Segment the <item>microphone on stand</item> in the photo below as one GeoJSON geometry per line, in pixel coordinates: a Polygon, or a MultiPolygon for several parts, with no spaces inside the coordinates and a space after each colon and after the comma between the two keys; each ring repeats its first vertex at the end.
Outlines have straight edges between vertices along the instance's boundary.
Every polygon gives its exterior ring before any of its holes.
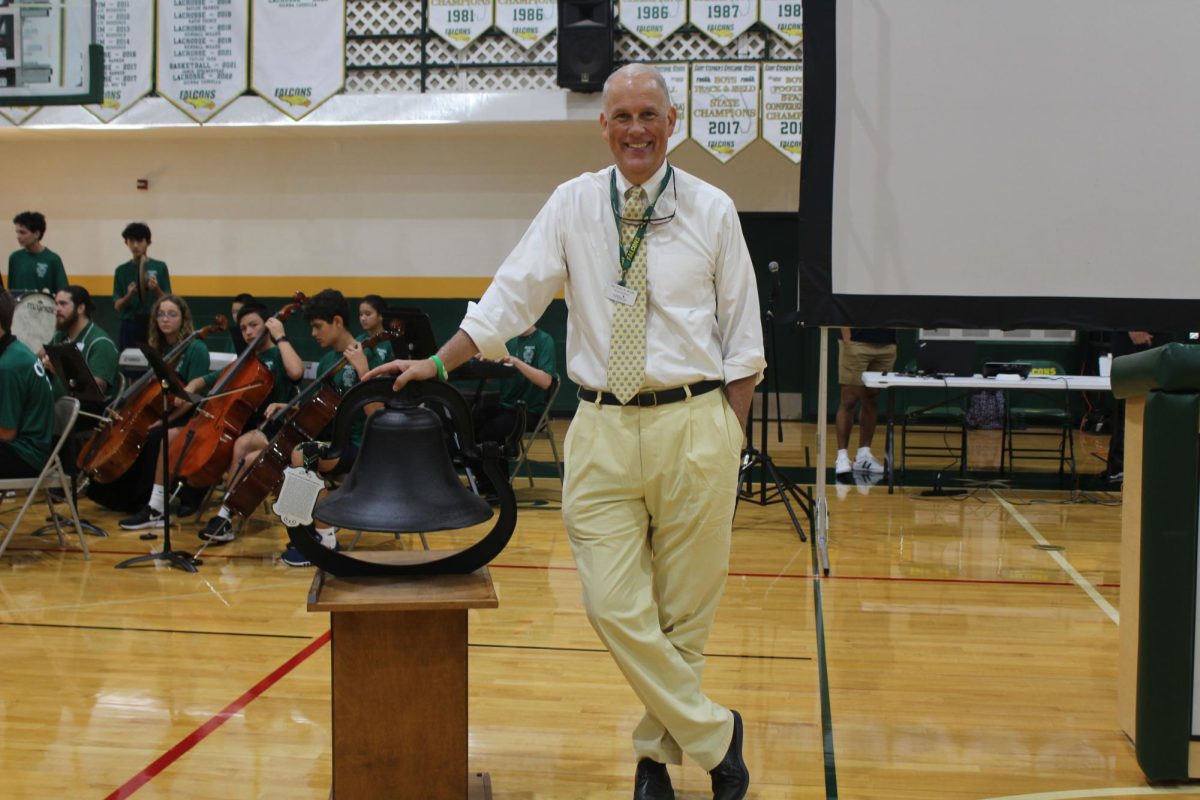
{"type": "Polygon", "coordinates": [[[767,267],[772,279],[772,283],[770,296],[766,314],[768,319],[773,319],[775,306],[779,296],[780,290],[779,265],[778,261],[770,261],[767,267]]]}

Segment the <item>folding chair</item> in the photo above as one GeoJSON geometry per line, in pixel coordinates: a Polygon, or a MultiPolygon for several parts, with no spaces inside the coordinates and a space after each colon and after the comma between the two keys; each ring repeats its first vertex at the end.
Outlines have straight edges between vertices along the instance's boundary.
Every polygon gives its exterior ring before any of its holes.
{"type": "MultiPolygon", "coordinates": [[[[1062,406],[1033,405],[1045,401],[1046,394],[1028,390],[1015,390],[1010,392],[1006,410],[1001,470],[1005,472],[1005,460],[1008,472],[1013,472],[1015,459],[1058,461],[1058,473],[1061,479],[1068,465],[1073,479],[1076,474],[1076,463],[1074,450],[1073,423],[1069,405],[1069,392],[1061,390],[1054,393],[1062,398],[1062,406]],[[1056,439],[1056,444],[1040,447],[1025,441],[1031,438],[1056,439]],[[1022,439],[1019,444],[1015,439],[1018,431],[1022,439]]],[[[1028,360],[1031,375],[1057,376],[1066,374],[1061,365],[1051,360],[1028,360]]]]}
{"type": "Polygon", "coordinates": [[[551,412],[562,381],[557,375],[553,375],[550,386],[547,390],[547,399],[545,408],[533,428],[528,431],[520,443],[520,455],[511,473],[511,479],[515,479],[523,465],[526,469],[527,475],[531,488],[534,484],[532,467],[528,459],[530,448],[536,439],[543,438],[548,441],[554,458],[554,463],[561,485],[564,481],[564,475],[555,437],[551,425],[551,412]]]}
{"type": "MultiPolygon", "coordinates": [[[[0,528],[5,528],[4,538],[0,542],[0,556],[2,556],[11,538],[40,489],[49,488],[48,481],[55,480],[62,491],[83,550],[85,561],[91,558],[73,495],[70,490],[68,475],[60,459],[60,452],[73,431],[78,418],[80,405],[77,399],[63,396],[56,401],[54,412],[57,437],[54,448],[40,474],[34,477],[6,479],[0,479],[0,491],[27,490],[29,495],[11,523],[7,527],[0,524],[0,528]]],[[[61,525],[55,522],[60,545],[66,547],[66,541],[61,525]]]]}

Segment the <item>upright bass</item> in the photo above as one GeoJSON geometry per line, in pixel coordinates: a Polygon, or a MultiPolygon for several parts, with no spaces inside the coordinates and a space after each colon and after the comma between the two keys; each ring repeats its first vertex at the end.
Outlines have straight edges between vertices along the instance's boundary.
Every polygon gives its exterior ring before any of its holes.
{"type": "MultiPolygon", "coordinates": [[[[219,480],[231,461],[234,443],[253,414],[272,392],[274,385],[274,376],[256,357],[257,349],[269,331],[264,327],[263,331],[250,343],[239,357],[222,371],[206,399],[199,404],[195,415],[171,443],[169,458],[175,476],[196,487],[211,486],[219,480]]],[[[281,308],[273,317],[283,323],[306,302],[305,294],[298,292],[293,295],[293,302],[281,308]]]]}
{"type": "MultiPolygon", "coordinates": [[[[109,483],[123,476],[137,459],[147,440],[151,429],[160,419],[161,384],[152,371],[147,371],[118,398],[109,412],[109,418],[102,423],[78,455],[77,466],[99,483],[109,483]]],[[[187,351],[193,341],[227,329],[228,321],[224,315],[217,315],[213,323],[188,335],[167,352],[163,360],[172,368],[187,351]]]]}

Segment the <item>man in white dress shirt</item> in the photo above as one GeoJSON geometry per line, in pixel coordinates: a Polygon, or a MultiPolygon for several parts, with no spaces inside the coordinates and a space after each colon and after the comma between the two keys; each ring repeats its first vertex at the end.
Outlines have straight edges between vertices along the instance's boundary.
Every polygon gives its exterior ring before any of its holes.
{"type": "Polygon", "coordinates": [[[505,355],[505,341],[535,323],[560,289],[568,303],[567,366],[581,400],[565,441],[564,518],[580,576],[587,615],[646,710],[632,737],[636,756],[635,799],[674,798],[666,764],[680,764],[684,753],[709,771],[716,800],[741,800],[751,780],[742,757],[741,716],[709,699],[701,690],[703,652],[726,580],[741,444],[754,388],[765,366],[755,278],[735,207],[727,194],[666,163],[666,148],[677,118],[663,78],[653,67],[635,64],[618,69],[605,84],[600,126],[617,166],[580,176],[559,186],[500,269],[480,302],[469,310],[458,331],[431,360],[390,362],[367,375],[399,374],[395,385],[440,377],[478,353],[494,359],[505,355]]]}

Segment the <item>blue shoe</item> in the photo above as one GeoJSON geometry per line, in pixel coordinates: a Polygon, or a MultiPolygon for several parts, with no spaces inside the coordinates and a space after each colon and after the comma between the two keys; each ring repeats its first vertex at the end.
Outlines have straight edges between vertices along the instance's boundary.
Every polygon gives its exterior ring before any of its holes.
{"type": "MultiPolygon", "coordinates": [[[[297,567],[307,567],[312,566],[312,562],[308,558],[308,557],[293,545],[289,544],[281,557],[281,561],[288,566],[297,567]]],[[[340,544],[336,544],[331,549],[336,552],[341,551],[340,544]]]]}

